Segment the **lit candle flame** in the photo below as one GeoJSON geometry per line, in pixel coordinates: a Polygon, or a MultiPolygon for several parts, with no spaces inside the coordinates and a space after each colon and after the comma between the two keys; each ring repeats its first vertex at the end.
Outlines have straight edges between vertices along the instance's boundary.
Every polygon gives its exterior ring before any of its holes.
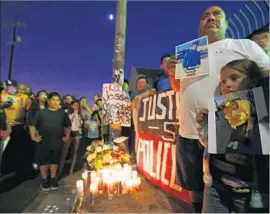
{"type": "Polygon", "coordinates": [[[138,187],[141,183],[141,178],[139,177],[138,176],[135,180],[136,187],[137,185],[138,187]]]}
{"type": "Polygon", "coordinates": [[[82,178],[85,180],[86,180],[88,176],[88,172],[86,171],[85,170],[82,174],[82,178]]]}
{"type": "Polygon", "coordinates": [[[83,186],[84,188],[83,180],[78,180],[76,183],[77,191],[81,193],[82,191],[83,193],[83,186]]]}
{"type": "Polygon", "coordinates": [[[98,186],[97,183],[93,183],[91,184],[90,185],[90,192],[92,193],[96,191],[98,186]]]}
{"type": "Polygon", "coordinates": [[[136,180],[134,179],[136,179],[138,174],[137,171],[133,170],[135,171],[132,171],[132,179],[136,180]]]}
{"type": "Polygon", "coordinates": [[[116,163],[115,169],[120,170],[122,169],[122,167],[120,163],[118,163],[117,165],[116,163]]]}
{"type": "Polygon", "coordinates": [[[91,171],[91,177],[96,177],[97,175],[96,171],[91,171]]]}
{"type": "Polygon", "coordinates": [[[129,188],[132,188],[133,184],[132,180],[130,179],[129,178],[126,182],[126,186],[129,188]]]}

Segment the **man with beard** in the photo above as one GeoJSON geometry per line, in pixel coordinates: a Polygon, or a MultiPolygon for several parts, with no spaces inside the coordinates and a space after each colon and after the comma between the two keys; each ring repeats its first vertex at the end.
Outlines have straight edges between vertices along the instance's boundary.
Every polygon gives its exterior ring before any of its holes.
{"type": "MultiPolygon", "coordinates": [[[[203,212],[206,213],[222,212],[226,213],[231,212],[246,212],[246,206],[241,206],[244,204],[237,204],[239,197],[224,199],[230,201],[230,205],[224,203],[219,197],[214,185],[205,185],[205,190],[204,188],[202,168],[203,156],[203,149],[199,141],[198,132],[196,128],[196,115],[200,110],[204,108],[208,109],[208,103],[209,99],[214,99],[214,94],[220,95],[220,91],[218,86],[220,82],[220,71],[222,67],[232,60],[247,58],[255,61],[264,72],[264,75],[269,75],[269,58],[265,53],[255,42],[245,39],[227,39],[225,35],[228,25],[225,12],[219,6],[211,6],[205,10],[200,19],[199,33],[199,37],[207,35],[209,44],[208,48],[210,65],[210,76],[199,77],[192,80],[180,80],[180,87],[173,81],[172,88],[176,90],[180,89],[179,122],[179,136],[176,143],[177,147],[177,178],[180,185],[185,188],[191,191],[192,200],[195,212],[201,212],[202,193],[204,189],[204,198],[203,212]]],[[[177,58],[173,57],[169,61],[169,74],[172,79],[174,77],[175,69],[177,62],[177,58]]],[[[211,155],[211,158],[221,158],[224,164],[228,164],[223,155],[211,155]]],[[[219,179],[211,173],[213,181],[219,179]]],[[[249,169],[247,173],[252,174],[252,169],[249,169]]],[[[206,183],[209,181],[206,174],[206,183]]]]}
{"type": "Polygon", "coordinates": [[[3,155],[3,164],[2,171],[4,174],[16,171],[17,175],[22,179],[27,178],[33,173],[32,162],[33,157],[32,155],[33,147],[30,142],[30,139],[25,126],[25,119],[27,111],[30,109],[31,103],[31,99],[27,95],[18,93],[17,86],[18,86],[17,81],[13,80],[6,80],[5,83],[6,91],[1,94],[1,100],[4,102],[12,102],[12,106],[8,108],[4,109],[7,119],[8,125],[12,128],[11,139],[3,155]]]}

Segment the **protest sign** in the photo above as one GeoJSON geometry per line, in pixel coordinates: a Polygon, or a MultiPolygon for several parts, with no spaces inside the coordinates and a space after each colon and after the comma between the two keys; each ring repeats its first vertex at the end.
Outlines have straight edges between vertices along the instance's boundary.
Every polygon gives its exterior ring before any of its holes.
{"type": "Polygon", "coordinates": [[[116,84],[103,84],[103,109],[105,113],[105,120],[104,122],[108,124],[120,124],[121,126],[125,126],[129,127],[131,123],[131,105],[128,93],[122,90],[122,87],[116,84]]]}
{"type": "Polygon", "coordinates": [[[140,106],[138,110],[138,131],[136,143],[137,168],[141,175],[142,175],[150,181],[158,186],[162,189],[187,202],[190,202],[189,191],[177,184],[177,178],[176,165],[176,154],[176,146],[175,142],[178,135],[178,117],[177,112],[179,100],[179,94],[171,90],[167,91],[161,92],[153,96],[144,97],[139,104],[140,106]]]}

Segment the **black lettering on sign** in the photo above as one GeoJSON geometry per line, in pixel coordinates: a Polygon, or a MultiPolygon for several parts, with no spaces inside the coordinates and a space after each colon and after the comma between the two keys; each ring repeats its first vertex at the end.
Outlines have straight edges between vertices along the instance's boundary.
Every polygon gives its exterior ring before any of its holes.
{"type": "Polygon", "coordinates": [[[146,97],[141,100],[139,110],[138,126],[140,132],[150,133],[155,134],[159,138],[168,142],[174,142],[179,129],[178,122],[178,116],[177,111],[179,104],[179,94],[172,90],[168,90],[170,91],[166,91],[158,93],[154,96],[150,96],[146,97]]]}
{"type": "Polygon", "coordinates": [[[131,122],[131,105],[129,96],[126,92],[122,90],[121,86],[119,86],[115,84],[103,84],[103,109],[105,113],[105,123],[112,124],[120,124],[123,126],[130,126],[131,122]]]}

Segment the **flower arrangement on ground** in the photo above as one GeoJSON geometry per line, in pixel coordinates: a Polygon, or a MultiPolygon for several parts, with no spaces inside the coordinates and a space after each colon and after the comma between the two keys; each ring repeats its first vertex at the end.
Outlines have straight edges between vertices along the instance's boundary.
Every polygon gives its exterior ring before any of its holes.
{"type": "Polygon", "coordinates": [[[116,164],[120,163],[121,164],[126,164],[124,163],[130,164],[131,162],[131,157],[127,150],[124,141],[128,138],[125,138],[121,137],[114,140],[114,142],[110,143],[104,143],[104,141],[97,141],[99,140],[94,141],[91,145],[87,147],[87,150],[85,156],[87,161],[88,167],[91,170],[97,170],[116,164]]]}

